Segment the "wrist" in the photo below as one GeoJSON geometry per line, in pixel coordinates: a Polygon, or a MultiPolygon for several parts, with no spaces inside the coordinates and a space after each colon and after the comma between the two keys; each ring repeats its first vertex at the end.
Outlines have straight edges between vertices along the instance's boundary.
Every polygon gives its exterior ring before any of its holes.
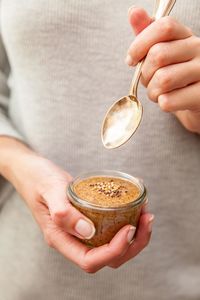
{"type": "Polygon", "coordinates": [[[25,157],[36,155],[28,146],[19,141],[12,137],[0,136],[0,174],[14,185],[16,172],[20,169],[20,163],[25,157]]]}

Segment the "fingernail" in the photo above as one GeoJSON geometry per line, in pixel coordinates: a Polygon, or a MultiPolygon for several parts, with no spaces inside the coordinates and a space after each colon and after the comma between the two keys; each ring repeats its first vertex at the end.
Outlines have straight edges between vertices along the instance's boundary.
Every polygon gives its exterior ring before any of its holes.
{"type": "Polygon", "coordinates": [[[132,243],[131,242],[134,236],[136,229],[136,227],[132,226],[131,226],[129,230],[127,235],[127,239],[128,243],[132,243]]]}
{"type": "Polygon", "coordinates": [[[152,228],[154,219],[154,215],[151,215],[150,220],[149,218],[149,223],[148,228],[149,232],[152,232],[152,228]]]}
{"type": "Polygon", "coordinates": [[[132,57],[128,54],[125,60],[125,63],[129,65],[130,66],[134,65],[133,64],[133,60],[132,57]]]}
{"type": "Polygon", "coordinates": [[[95,233],[95,229],[94,226],[87,221],[83,219],[80,219],[77,223],[75,227],[75,231],[80,235],[85,238],[88,239],[92,238],[95,233]]]}
{"type": "Polygon", "coordinates": [[[131,11],[135,8],[137,7],[134,5],[132,6],[128,9],[128,15],[130,15],[131,11]]]}

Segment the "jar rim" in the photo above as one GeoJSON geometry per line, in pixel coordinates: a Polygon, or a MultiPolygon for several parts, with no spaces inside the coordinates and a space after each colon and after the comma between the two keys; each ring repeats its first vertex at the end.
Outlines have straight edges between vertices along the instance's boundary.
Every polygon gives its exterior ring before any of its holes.
{"type": "Polygon", "coordinates": [[[96,211],[117,211],[126,210],[129,208],[135,207],[143,203],[146,199],[147,192],[142,180],[126,173],[120,171],[106,170],[101,170],[97,171],[94,171],[83,173],[78,176],[69,183],[67,189],[67,195],[70,199],[71,202],[79,206],[80,207],[86,207],[96,211]],[[76,181],[83,179],[89,178],[91,177],[107,177],[118,178],[122,179],[127,180],[134,184],[139,188],[140,192],[140,194],[137,199],[119,206],[108,206],[110,207],[103,206],[89,202],[88,201],[77,196],[73,189],[73,186],[76,181]]]}

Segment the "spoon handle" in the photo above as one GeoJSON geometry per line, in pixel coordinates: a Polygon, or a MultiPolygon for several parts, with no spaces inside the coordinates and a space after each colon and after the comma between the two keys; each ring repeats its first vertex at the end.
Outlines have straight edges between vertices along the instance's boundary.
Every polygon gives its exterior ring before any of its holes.
{"type": "Polygon", "coordinates": [[[152,18],[155,19],[155,17],[160,1],[161,0],[155,0],[154,5],[153,13],[152,18]]]}
{"type": "Polygon", "coordinates": [[[176,2],[176,0],[157,0],[157,9],[155,13],[155,18],[156,20],[169,15],[172,9],[176,2]]]}
{"type": "MultiPolygon", "coordinates": [[[[177,0],[156,0],[154,8],[154,12],[153,16],[155,20],[157,20],[165,16],[168,16],[170,13],[176,1],[177,0]]],[[[129,94],[132,95],[134,95],[137,99],[137,90],[139,82],[141,75],[142,68],[145,58],[138,63],[135,69],[135,72],[133,77],[129,94]]]]}

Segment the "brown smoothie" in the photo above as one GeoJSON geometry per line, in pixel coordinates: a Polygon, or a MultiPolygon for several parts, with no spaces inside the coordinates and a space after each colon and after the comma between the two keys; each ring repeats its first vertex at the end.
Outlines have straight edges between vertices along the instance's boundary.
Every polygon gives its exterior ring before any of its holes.
{"type": "Polygon", "coordinates": [[[136,178],[132,177],[132,181],[124,178],[123,173],[112,171],[106,171],[112,175],[105,174],[93,175],[88,176],[86,175],[76,179],[75,181],[71,183],[71,190],[68,186],[68,196],[71,202],[79,211],[93,222],[96,230],[95,235],[90,239],[79,239],[89,247],[97,247],[110,242],[117,232],[124,226],[130,224],[136,227],[141,213],[142,207],[146,200],[146,190],[142,188],[141,182],[136,178]],[[119,173],[119,177],[114,175],[111,173],[119,173]]]}
{"type": "Polygon", "coordinates": [[[112,177],[90,177],[78,182],[74,186],[74,191],[78,197],[87,201],[93,204],[103,207],[119,207],[131,202],[137,199],[140,195],[140,190],[136,185],[129,181],[124,179],[112,177]]]}

